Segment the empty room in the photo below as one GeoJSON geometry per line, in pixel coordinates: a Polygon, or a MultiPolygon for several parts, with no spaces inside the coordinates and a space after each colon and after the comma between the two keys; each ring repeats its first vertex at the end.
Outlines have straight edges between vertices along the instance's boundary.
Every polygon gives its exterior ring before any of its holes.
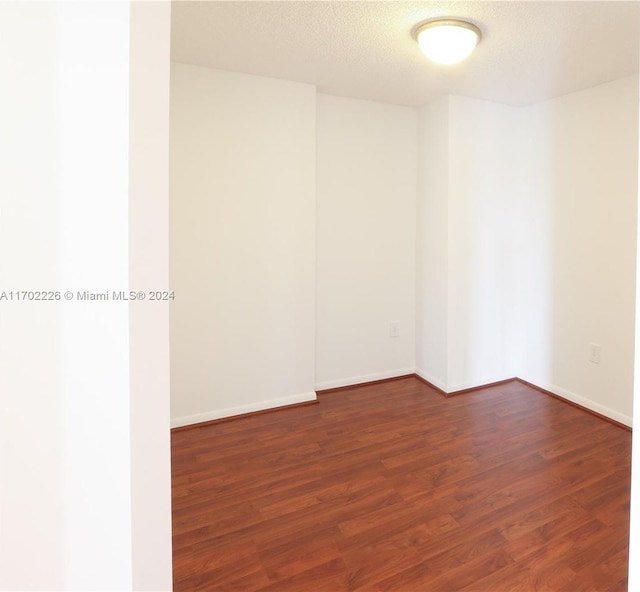
{"type": "Polygon", "coordinates": [[[0,3],[0,254],[0,590],[139,590],[282,592],[599,592],[640,590],[640,450],[632,455],[632,425],[637,418],[637,297],[640,2],[164,1],[0,3]]]}
{"type": "Polygon", "coordinates": [[[172,10],[170,225],[170,284],[179,296],[171,305],[171,398],[173,437],[173,545],[175,590],[626,590],[633,376],[638,118],[638,5],[619,3],[471,3],[179,2],[172,10]],[[422,53],[421,29],[433,30],[439,19],[461,19],[478,29],[475,51],[460,64],[436,64],[422,53]]]}

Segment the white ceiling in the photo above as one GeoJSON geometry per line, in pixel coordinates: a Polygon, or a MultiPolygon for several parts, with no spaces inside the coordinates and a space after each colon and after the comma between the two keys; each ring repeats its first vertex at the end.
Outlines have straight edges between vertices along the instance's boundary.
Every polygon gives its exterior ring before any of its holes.
{"type": "Polygon", "coordinates": [[[172,7],[172,59],[179,62],[315,84],[321,92],[412,106],[421,106],[444,94],[453,94],[517,105],[528,104],[616,79],[638,72],[640,2],[593,1],[474,1],[460,2],[440,1],[418,2],[388,1],[219,1],[197,2],[174,0],[172,7]],[[465,62],[456,66],[436,66],[424,58],[412,36],[412,30],[417,23],[438,16],[464,17],[480,27],[484,36],[475,53],[465,62]]]}

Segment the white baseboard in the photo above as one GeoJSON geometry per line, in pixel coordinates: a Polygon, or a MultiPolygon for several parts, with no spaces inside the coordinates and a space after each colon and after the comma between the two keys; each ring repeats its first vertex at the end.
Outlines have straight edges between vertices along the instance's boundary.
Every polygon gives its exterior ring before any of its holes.
{"type": "Polygon", "coordinates": [[[446,393],[448,392],[446,384],[424,371],[420,369],[416,368],[415,370],[415,374],[424,380],[428,382],[442,391],[446,393]]]}
{"type": "Polygon", "coordinates": [[[315,391],[301,394],[267,400],[258,401],[253,403],[232,407],[214,410],[202,413],[172,418],[171,423],[172,428],[184,426],[249,413],[271,409],[288,405],[313,401],[317,399],[315,391]]]}
{"type": "Polygon", "coordinates": [[[502,376],[486,377],[481,380],[469,381],[449,385],[437,379],[421,369],[416,369],[415,374],[447,394],[452,394],[458,391],[480,387],[489,386],[494,383],[515,379],[513,375],[509,376],[502,376]]]}
{"type": "MultiPolygon", "coordinates": [[[[317,399],[315,391],[301,394],[261,401],[234,407],[219,409],[191,415],[172,418],[171,423],[172,428],[195,424],[208,421],[276,408],[288,405],[313,401],[317,399]]],[[[383,372],[337,380],[321,382],[316,385],[316,390],[344,387],[379,380],[403,376],[414,373],[446,393],[450,393],[491,383],[509,379],[514,377],[497,378],[479,382],[475,381],[457,384],[452,388],[420,369],[412,368],[407,368],[398,370],[383,372]]],[[[520,377],[525,381],[551,393],[627,426],[632,427],[632,417],[600,404],[557,386],[546,382],[525,377],[520,377]]]]}
{"type": "Polygon", "coordinates": [[[516,377],[513,375],[509,375],[507,376],[497,376],[484,378],[481,380],[461,382],[448,387],[447,393],[450,394],[460,391],[479,387],[490,386],[495,383],[503,382],[508,380],[512,380],[516,377]]]}
{"type": "Polygon", "coordinates": [[[621,413],[615,410],[583,397],[565,389],[552,384],[537,380],[532,380],[526,377],[520,377],[522,380],[576,404],[618,422],[630,427],[632,426],[632,417],[621,413]]]}
{"type": "Polygon", "coordinates": [[[352,377],[320,382],[315,385],[316,391],[349,386],[386,379],[399,377],[416,373],[415,372],[415,368],[411,367],[409,368],[399,369],[352,377]]]}

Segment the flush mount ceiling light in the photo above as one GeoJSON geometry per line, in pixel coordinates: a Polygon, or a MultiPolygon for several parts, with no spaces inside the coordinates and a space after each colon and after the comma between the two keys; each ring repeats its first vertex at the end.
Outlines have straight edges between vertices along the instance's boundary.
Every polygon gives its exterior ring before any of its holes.
{"type": "Polygon", "coordinates": [[[444,19],[427,22],[417,27],[415,35],[422,51],[429,59],[439,64],[448,65],[459,63],[468,57],[473,51],[481,39],[481,31],[474,25],[465,21],[453,19],[444,19]]]}

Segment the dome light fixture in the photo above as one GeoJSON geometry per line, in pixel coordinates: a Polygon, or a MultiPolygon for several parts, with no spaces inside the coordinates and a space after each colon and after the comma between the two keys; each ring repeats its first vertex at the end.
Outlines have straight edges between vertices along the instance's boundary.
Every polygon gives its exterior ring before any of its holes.
{"type": "Polygon", "coordinates": [[[416,28],[415,37],[423,53],[432,61],[444,65],[451,65],[461,62],[471,54],[481,39],[481,32],[479,28],[466,21],[454,19],[442,19],[423,23],[416,28]]]}

